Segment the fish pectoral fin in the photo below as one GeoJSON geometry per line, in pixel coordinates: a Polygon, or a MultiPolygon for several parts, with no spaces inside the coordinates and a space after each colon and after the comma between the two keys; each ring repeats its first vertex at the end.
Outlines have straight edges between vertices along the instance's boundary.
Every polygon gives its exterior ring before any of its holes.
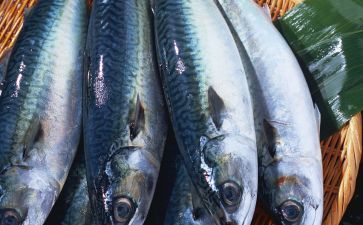
{"type": "Polygon", "coordinates": [[[220,129],[223,123],[223,118],[225,114],[225,105],[223,100],[222,99],[216,92],[213,88],[214,87],[209,87],[208,92],[208,101],[210,114],[212,118],[212,120],[218,130],[220,129]]]}
{"type": "Polygon", "coordinates": [[[30,154],[29,153],[35,143],[39,141],[43,135],[43,129],[40,122],[40,118],[38,117],[33,120],[33,121],[26,132],[23,141],[23,158],[24,160],[28,158],[30,154]]]}
{"type": "Polygon", "coordinates": [[[264,119],[263,122],[264,131],[267,142],[267,146],[269,153],[272,156],[270,157],[274,157],[276,152],[276,144],[279,142],[280,136],[276,127],[273,126],[268,120],[264,119]]]}
{"type": "Polygon", "coordinates": [[[144,129],[145,125],[145,112],[144,108],[141,103],[139,95],[137,95],[137,98],[135,108],[133,113],[131,119],[129,126],[130,130],[130,139],[131,141],[135,139],[142,129],[144,129]]]}
{"type": "Polygon", "coordinates": [[[314,109],[315,115],[317,126],[318,132],[320,135],[321,120],[321,114],[317,105],[316,103],[314,106],[314,109]]]}

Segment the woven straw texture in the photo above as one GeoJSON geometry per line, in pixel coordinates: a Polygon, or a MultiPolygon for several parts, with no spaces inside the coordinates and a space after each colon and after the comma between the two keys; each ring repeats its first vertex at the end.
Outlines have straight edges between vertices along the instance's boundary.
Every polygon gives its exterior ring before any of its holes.
{"type": "MultiPolygon", "coordinates": [[[[362,118],[360,113],[351,119],[349,123],[334,135],[321,142],[323,159],[324,179],[324,225],[338,225],[354,193],[358,170],[361,158],[362,144],[362,118]]],[[[24,10],[35,4],[36,0],[0,0],[0,58],[8,48],[14,44],[15,40],[21,29],[23,21],[24,10]]],[[[293,7],[300,3],[303,0],[257,0],[259,5],[268,4],[271,12],[271,17],[275,20],[293,7]]],[[[272,225],[273,223],[268,215],[258,203],[253,222],[254,225],[272,225]]]]}

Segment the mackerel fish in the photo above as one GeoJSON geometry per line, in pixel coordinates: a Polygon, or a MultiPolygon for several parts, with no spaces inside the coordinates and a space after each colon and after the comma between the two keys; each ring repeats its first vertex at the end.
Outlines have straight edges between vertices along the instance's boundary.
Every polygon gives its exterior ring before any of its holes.
{"type": "Polygon", "coordinates": [[[244,62],[248,62],[247,58],[250,58],[252,64],[246,65],[248,77],[254,102],[256,135],[257,139],[259,166],[259,195],[264,204],[274,218],[277,224],[294,224],[317,225],[322,223],[323,203],[323,185],[322,162],[319,140],[320,113],[314,107],[304,76],[294,55],[285,41],[273,25],[270,18],[251,0],[219,0],[220,7],[230,25],[231,29],[239,43],[241,55],[244,62]]]}
{"type": "Polygon", "coordinates": [[[82,75],[83,55],[87,25],[86,4],[84,0],[40,0],[27,17],[12,52],[7,66],[3,89],[0,99],[0,210],[0,224],[7,225],[42,225],[56,200],[64,184],[76,152],[80,137],[82,104],[82,75]]]}
{"type": "Polygon", "coordinates": [[[257,196],[257,155],[252,105],[245,72],[233,37],[223,17],[212,0],[156,0],[153,7],[158,57],[162,73],[162,82],[176,139],[181,152],[186,169],[192,183],[193,210],[205,212],[218,224],[247,224],[251,221],[257,196]]]}
{"type": "Polygon", "coordinates": [[[149,1],[132,0],[128,1],[112,0],[94,0],[92,9],[86,51],[88,72],[85,79],[84,136],[88,186],[95,225],[119,225],[132,224],[136,225],[143,224],[149,209],[157,180],[167,132],[167,117],[159,79],[154,47],[152,24],[152,15],[149,1]]]}

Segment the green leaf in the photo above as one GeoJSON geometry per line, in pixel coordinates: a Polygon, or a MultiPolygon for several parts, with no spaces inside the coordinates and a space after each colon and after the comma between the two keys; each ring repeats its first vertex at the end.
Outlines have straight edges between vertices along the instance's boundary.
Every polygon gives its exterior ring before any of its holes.
{"type": "Polygon", "coordinates": [[[322,115],[322,138],[325,138],[334,133],[354,115],[363,110],[363,0],[307,0],[302,3],[293,9],[275,23],[277,27],[283,35],[298,58],[307,80],[313,99],[318,105],[322,115]]]}

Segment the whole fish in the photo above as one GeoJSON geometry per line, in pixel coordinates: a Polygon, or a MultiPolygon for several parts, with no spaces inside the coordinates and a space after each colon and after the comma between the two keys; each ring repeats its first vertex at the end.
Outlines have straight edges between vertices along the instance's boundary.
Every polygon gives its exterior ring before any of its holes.
{"type": "Polygon", "coordinates": [[[257,155],[254,130],[252,105],[244,70],[237,48],[225,20],[212,0],[156,0],[154,5],[155,23],[159,62],[161,66],[164,91],[168,103],[171,119],[178,144],[182,154],[185,166],[192,183],[192,192],[199,198],[194,198],[193,210],[202,209],[213,217],[217,224],[249,224],[253,213],[257,196],[257,155]]]}
{"type": "Polygon", "coordinates": [[[253,66],[246,66],[253,69],[248,74],[255,108],[255,123],[259,160],[259,182],[260,198],[275,219],[277,224],[293,224],[316,225],[322,223],[323,201],[323,186],[322,161],[319,140],[319,112],[314,107],[304,76],[294,55],[285,41],[273,25],[270,18],[251,0],[219,0],[221,8],[224,13],[237,40],[240,44],[241,55],[244,60],[249,57],[253,66]]]}
{"type": "Polygon", "coordinates": [[[146,218],[153,195],[157,180],[167,132],[166,113],[156,63],[151,20],[151,9],[149,1],[132,0],[128,1],[112,0],[94,0],[92,9],[86,52],[89,58],[86,64],[89,68],[86,80],[86,99],[84,111],[84,133],[87,172],[91,204],[95,225],[116,224],[114,225],[133,224],[138,225],[143,223],[146,218]]]}
{"type": "Polygon", "coordinates": [[[39,0],[26,19],[24,26],[17,40],[10,57],[5,78],[3,91],[0,100],[0,195],[0,224],[23,225],[39,225],[43,224],[63,186],[75,155],[80,136],[81,127],[82,85],[82,59],[87,25],[86,4],[84,0],[39,0]]]}
{"type": "Polygon", "coordinates": [[[92,224],[92,215],[89,201],[87,185],[85,160],[83,150],[83,145],[79,145],[78,152],[71,168],[65,184],[61,193],[56,203],[53,208],[44,225],[88,225],[92,224]]]}

